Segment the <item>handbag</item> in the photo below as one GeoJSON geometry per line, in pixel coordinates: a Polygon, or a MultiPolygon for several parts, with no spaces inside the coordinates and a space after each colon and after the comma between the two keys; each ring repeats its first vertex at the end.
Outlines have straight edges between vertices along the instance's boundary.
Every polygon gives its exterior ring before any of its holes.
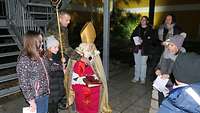
{"type": "Polygon", "coordinates": [[[35,112],[31,112],[30,109],[30,107],[23,107],[23,113],[36,113],[36,110],[35,112]]]}

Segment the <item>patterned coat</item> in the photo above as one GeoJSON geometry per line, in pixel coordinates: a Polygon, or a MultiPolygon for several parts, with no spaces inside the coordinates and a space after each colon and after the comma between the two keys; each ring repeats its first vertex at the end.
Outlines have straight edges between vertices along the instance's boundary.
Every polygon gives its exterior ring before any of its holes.
{"type": "Polygon", "coordinates": [[[29,57],[22,53],[19,57],[18,60],[16,68],[18,80],[19,80],[19,84],[21,89],[24,96],[27,101],[34,99],[37,96],[49,95],[50,91],[49,90],[49,79],[46,68],[46,64],[46,60],[33,60],[29,58],[29,57]],[[44,64],[45,66],[43,66],[44,64]]]}

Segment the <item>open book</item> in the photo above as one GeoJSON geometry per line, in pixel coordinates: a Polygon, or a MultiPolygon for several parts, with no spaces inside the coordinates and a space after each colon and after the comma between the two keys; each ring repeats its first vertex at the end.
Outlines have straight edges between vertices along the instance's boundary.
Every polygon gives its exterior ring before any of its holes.
{"type": "Polygon", "coordinates": [[[101,85],[103,83],[86,83],[87,87],[96,87],[101,85]]]}
{"type": "Polygon", "coordinates": [[[96,87],[101,85],[103,83],[98,80],[93,77],[95,76],[85,76],[87,77],[83,79],[83,80],[87,86],[88,87],[96,87]]]}

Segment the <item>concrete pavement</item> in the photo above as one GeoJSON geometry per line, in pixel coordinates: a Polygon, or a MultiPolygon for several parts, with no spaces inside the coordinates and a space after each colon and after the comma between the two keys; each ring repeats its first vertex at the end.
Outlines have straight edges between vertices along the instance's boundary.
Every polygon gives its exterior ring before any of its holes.
{"type": "MultiPolygon", "coordinates": [[[[142,85],[138,83],[132,83],[131,81],[133,73],[133,69],[127,65],[125,64],[115,64],[117,65],[112,65],[110,73],[110,78],[108,82],[109,93],[109,97],[111,108],[112,106],[113,113],[149,113],[149,111],[151,107],[152,87],[151,82],[147,80],[145,85],[142,85]]],[[[27,105],[24,100],[22,96],[23,95],[17,95],[6,98],[0,99],[0,113],[22,113],[22,107],[27,105]]],[[[64,111],[60,111],[60,113],[67,113],[67,111],[63,110],[64,111]]]]}

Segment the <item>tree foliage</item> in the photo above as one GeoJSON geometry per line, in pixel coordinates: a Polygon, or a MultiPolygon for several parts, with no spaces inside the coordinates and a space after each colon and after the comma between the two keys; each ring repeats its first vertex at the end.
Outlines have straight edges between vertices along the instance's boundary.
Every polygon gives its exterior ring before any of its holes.
{"type": "Polygon", "coordinates": [[[125,12],[119,9],[114,9],[112,14],[111,15],[111,24],[110,22],[111,28],[111,36],[113,37],[117,37],[123,39],[129,39],[132,32],[137,25],[139,21],[140,15],[138,14],[134,14],[127,12],[125,12]]]}

